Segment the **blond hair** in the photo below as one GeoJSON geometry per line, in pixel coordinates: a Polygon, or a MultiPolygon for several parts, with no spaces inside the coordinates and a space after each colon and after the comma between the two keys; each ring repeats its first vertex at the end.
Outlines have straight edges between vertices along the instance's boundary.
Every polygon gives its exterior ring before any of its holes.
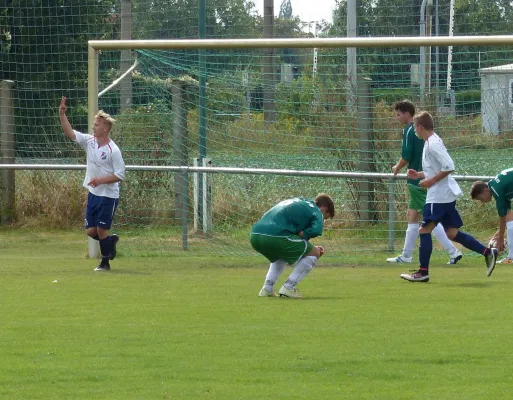
{"type": "Polygon", "coordinates": [[[95,116],[95,118],[100,118],[104,120],[107,124],[109,126],[109,130],[111,130],[116,120],[107,113],[102,110],[100,110],[95,116]]]}
{"type": "Polygon", "coordinates": [[[423,127],[428,131],[433,131],[434,127],[434,122],[432,117],[430,113],[426,111],[421,111],[420,113],[416,114],[413,118],[415,123],[423,127]]]}

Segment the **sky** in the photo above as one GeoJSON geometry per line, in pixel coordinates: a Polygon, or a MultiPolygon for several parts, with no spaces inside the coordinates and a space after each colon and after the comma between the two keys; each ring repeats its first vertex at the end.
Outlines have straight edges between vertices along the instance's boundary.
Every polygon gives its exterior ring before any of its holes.
{"type": "MultiPolygon", "coordinates": [[[[335,0],[291,0],[293,14],[299,16],[302,21],[320,21],[323,19],[329,22],[332,22],[332,12],[336,4],[335,0]]],[[[263,15],[263,6],[264,0],[253,0],[257,9],[259,14],[263,15]]],[[[274,0],[274,7],[275,15],[277,16],[280,10],[281,0],[274,0]]]]}

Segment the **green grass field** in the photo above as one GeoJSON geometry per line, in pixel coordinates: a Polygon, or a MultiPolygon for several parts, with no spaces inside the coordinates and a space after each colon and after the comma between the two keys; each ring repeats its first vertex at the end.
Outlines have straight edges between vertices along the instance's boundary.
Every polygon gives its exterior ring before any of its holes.
{"type": "Polygon", "coordinates": [[[452,399],[511,399],[513,352],[511,333],[513,325],[513,268],[499,265],[491,278],[486,278],[483,259],[468,256],[456,267],[443,266],[444,256],[434,257],[430,284],[407,283],[398,276],[409,269],[379,263],[387,253],[362,254],[358,263],[330,265],[320,263],[301,285],[304,300],[257,298],[268,266],[262,258],[208,257],[182,253],[155,257],[130,257],[120,241],[120,257],[113,262],[113,272],[93,273],[94,261],[85,259],[84,236],[80,231],[35,233],[25,231],[0,231],[1,306],[0,311],[0,399],[452,399]]]}

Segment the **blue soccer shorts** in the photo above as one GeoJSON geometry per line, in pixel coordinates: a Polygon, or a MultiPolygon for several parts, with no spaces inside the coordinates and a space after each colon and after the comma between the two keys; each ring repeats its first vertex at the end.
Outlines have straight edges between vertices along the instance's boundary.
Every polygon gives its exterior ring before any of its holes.
{"type": "Polygon", "coordinates": [[[423,211],[423,217],[422,224],[423,228],[431,222],[433,222],[436,224],[441,223],[446,230],[450,228],[456,228],[458,229],[463,226],[463,222],[456,208],[456,201],[449,203],[429,203],[424,206],[423,211]]]}
{"type": "Polygon", "coordinates": [[[107,197],[97,196],[89,192],[86,210],[85,227],[87,229],[93,227],[97,227],[108,230],[111,228],[112,223],[118,203],[118,199],[111,198],[107,197]]]}

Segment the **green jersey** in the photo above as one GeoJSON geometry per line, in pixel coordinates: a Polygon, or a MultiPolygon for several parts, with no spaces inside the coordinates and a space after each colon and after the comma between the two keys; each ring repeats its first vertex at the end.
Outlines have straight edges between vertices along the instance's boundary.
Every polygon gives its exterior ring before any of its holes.
{"type": "Polygon", "coordinates": [[[252,227],[251,234],[257,234],[278,237],[287,237],[291,235],[296,235],[300,232],[303,232],[303,239],[307,240],[322,235],[324,216],[313,200],[298,198],[292,198],[279,203],[264,214],[260,220],[252,227]]]}
{"type": "MultiPolygon", "coordinates": [[[[422,157],[424,144],[424,140],[416,136],[413,122],[406,126],[403,130],[402,149],[402,153],[401,157],[408,162],[408,169],[412,169],[416,171],[422,171],[422,157]]],[[[416,179],[416,180],[408,178],[407,183],[416,186],[418,186],[420,179],[416,179]]]]}
{"type": "Polygon", "coordinates": [[[513,198],[513,168],[510,168],[499,173],[495,178],[490,180],[488,183],[491,193],[495,200],[498,213],[500,217],[504,217],[511,208],[511,201],[513,198]]]}

